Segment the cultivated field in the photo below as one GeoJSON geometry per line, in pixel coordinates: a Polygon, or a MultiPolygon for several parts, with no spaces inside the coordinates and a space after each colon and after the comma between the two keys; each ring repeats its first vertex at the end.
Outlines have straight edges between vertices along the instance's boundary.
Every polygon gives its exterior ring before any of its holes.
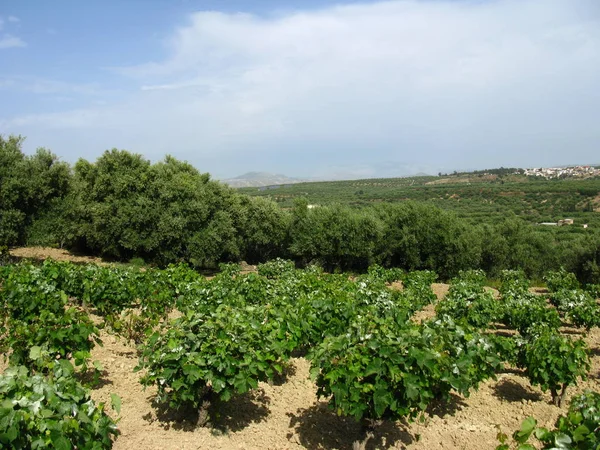
{"type": "MultiPolygon", "coordinates": [[[[462,272],[451,284],[432,283],[436,275],[427,271],[407,273],[373,266],[365,276],[327,275],[316,269],[296,270],[291,262],[277,261],[258,266],[258,271],[242,274],[237,266],[228,266],[210,281],[181,265],[163,270],[133,268],[49,261],[35,265],[25,263],[1,267],[4,334],[2,342],[12,365],[46,378],[56,365],[51,359],[72,357],[79,368],[69,381],[86,383],[95,402],[105,404],[106,413],[117,421],[120,434],[113,443],[115,449],[348,449],[366,436],[361,424],[348,414],[366,418],[388,417],[374,429],[366,448],[455,449],[495,449],[499,430],[511,435],[529,415],[536,418],[539,426],[552,427],[559,416],[567,413],[570,399],[587,390],[599,391],[600,361],[600,310],[595,299],[598,290],[583,291],[568,272],[548,273],[548,289],[531,289],[520,271],[505,272],[499,290],[484,287],[485,277],[481,271],[462,272]],[[199,427],[204,403],[210,398],[208,426],[199,427]],[[558,407],[556,391],[563,383],[568,386],[564,403],[558,407]],[[116,396],[120,399],[120,413],[109,409],[116,396]],[[372,386],[389,386],[382,401],[381,389],[372,386]],[[50,314],[52,307],[66,314],[50,314]]],[[[60,251],[27,249],[12,253],[42,259],[51,254],[67,261],[71,256],[60,251]]],[[[55,416],[41,402],[42,410],[32,402],[31,416],[41,423],[55,416]]],[[[0,420],[0,440],[9,448],[15,426],[0,420]]],[[[14,400],[7,391],[3,380],[0,384],[0,400],[14,400]]],[[[20,436],[37,431],[20,427],[20,436]]],[[[47,432],[45,439],[53,440],[57,436],[47,432]]]]}
{"type": "MultiPolygon", "coordinates": [[[[191,429],[191,424],[182,423],[166,417],[158,418],[152,400],[156,389],[150,388],[144,391],[139,382],[139,374],[133,373],[133,368],[138,364],[135,348],[103,333],[104,348],[93,349],[93,358],[101,361],[106,371],[102,378],[104,386],[92,391],[92,398],[108,403],[111,393],[117,392],[123,399],[120,428],[122,434],[115,443],[116,450],[143,449],[256,449],[350,449],[354,440],[360,439],[360,426],[352,419],[339,417],[327,407],[326,400],[316,400],[316,386],[309,378],[309,363],[303,358],[293,358],[290,373],[281,385],[261,383],[256,391],[233,399],[223,406],[216,430],[204,429],[191,429]]],[[[467,399],[456,394],[451,405],[438,407],[424,424],[395,422],[385,424],[369,444],[369,449],[465,449],[469,450],[492,449],[497,445],[498,424],[508,435],[519,428],[521,421],[530,416],[536,417],[542,426],[551,426],[560,414],[566,412],[568,404],[560,408],[552,405],[550,395],[532,386],[519,370],[508,369],[498,375],[497,381],[487,381],[467,399]]],[[[592,351],[592,362],[589,379],[570,389],[569,397],[586,389],[600,390],[600,329],[593,329],[585,339],[592,351]]],[[[563,331],[579,333],[571,328],[563,331]]]]}

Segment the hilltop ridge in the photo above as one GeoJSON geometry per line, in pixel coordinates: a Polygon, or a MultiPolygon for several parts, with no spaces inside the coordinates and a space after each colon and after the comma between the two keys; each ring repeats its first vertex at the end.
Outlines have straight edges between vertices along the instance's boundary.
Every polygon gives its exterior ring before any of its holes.
{"type": "Polygon", "coordinates": [[[306,179],[288,177],[282,174],[273,174],[268,172],[252,171],[236,177],[222,180],[220,181],[234,188],[247,187],[258,187],[274,185],[293,184],[310,181],[316,181],[313,179],[304,178],[306,179]]]}

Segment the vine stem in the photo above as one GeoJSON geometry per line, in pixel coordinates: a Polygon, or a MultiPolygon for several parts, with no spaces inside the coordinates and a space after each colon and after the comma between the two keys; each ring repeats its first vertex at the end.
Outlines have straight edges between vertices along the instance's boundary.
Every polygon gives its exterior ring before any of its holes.
{"type": "Polygon", "coordinates": [[[363,419],[361,422],[361,430],[364,437],[363,439],[354,442],[352,448],[354,450],[366,450],[368,442],[370,439],[374,438],[374,431],[377,426],[381,425],[382,421],[381,420],[363,419]]]}
{"type": "Polygon", "coordinates": [[[198,418],[196,424],[198,428],[209,426],[211,418],[210,413],[210,408],[213,403],[214,397],[214,391],[210,387],[203,398],[198,411],[198,418]]]}

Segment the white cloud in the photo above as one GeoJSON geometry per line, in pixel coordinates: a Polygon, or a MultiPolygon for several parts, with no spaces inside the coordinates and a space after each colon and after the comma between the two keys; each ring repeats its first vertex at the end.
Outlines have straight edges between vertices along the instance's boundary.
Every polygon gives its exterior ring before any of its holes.
{"type": "Polygon", "coordinates": [[[595,158],[600,135],[597,124],[600,119],[600,10],[596,0],[558,0],[426,1],[409,0],[339,6],[267,16],[205,12],[194,13],[166,42],[167,58],[116,70],[139,84],[139,89],[121,100],[66,113],[38,114],[5,120],[0,126],[50,139],[58,153],[65,154],[59,145],[81,151],[67,131],[76,128],[81,139],[104,147],[121,146],[153,156],[168,152],[196,163],[215,162],[215,154],[232,166],[217,168],[233,175],[251,168],[295,172],[290,175],[310,175],[330,166],[338,173],[340,166],[356,167],[368,174],[370,161],[397,161],[399,166],[445,168],[520,165],[586,161],[595,158]]]}
{"type": "Polygon", "coordinates": [[[0,38],[0,49],[4,49],[22,47],[26,47],[27,44],[20,38],[6,34],[4,36],[0,38]]]}
{"type": "MultiPolygon", "coordinates": [[[[21,38],[14,36],[10,34],[5,34],[2,36],[0,36],[0,50],[3,49],[16,48],[21,47],[25,47],[28,45],[21,38]]],[[[0,17],[0,32],[5,28],[6,21],[10,24],[17,24],[21,20],[14,16],[11,15],[6,18],[6,20],[2,17],[0,17]]]]}

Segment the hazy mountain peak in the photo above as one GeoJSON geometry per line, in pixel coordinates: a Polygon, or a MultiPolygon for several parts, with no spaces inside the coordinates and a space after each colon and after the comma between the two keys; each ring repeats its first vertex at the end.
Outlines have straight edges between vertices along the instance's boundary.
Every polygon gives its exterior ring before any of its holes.
{"type": "Polygon", "coordinates": [[[274,174],[267,172],[251,171],[233,178],[231,179],[238,180],[249,180],[269,178],[277,177],[284,178],[288,178],[284,175],[278,174],[274,174]]]}
{"type": "Polygon", "coordinates": [[[291,178],[281,174],[274,174],[267,172],[252,171],[233,178],[221,180],[222,182],[227,184],[232,187],[255,187],[277,185],[298,183],[308,181],[307,179],[291,178]]]}

